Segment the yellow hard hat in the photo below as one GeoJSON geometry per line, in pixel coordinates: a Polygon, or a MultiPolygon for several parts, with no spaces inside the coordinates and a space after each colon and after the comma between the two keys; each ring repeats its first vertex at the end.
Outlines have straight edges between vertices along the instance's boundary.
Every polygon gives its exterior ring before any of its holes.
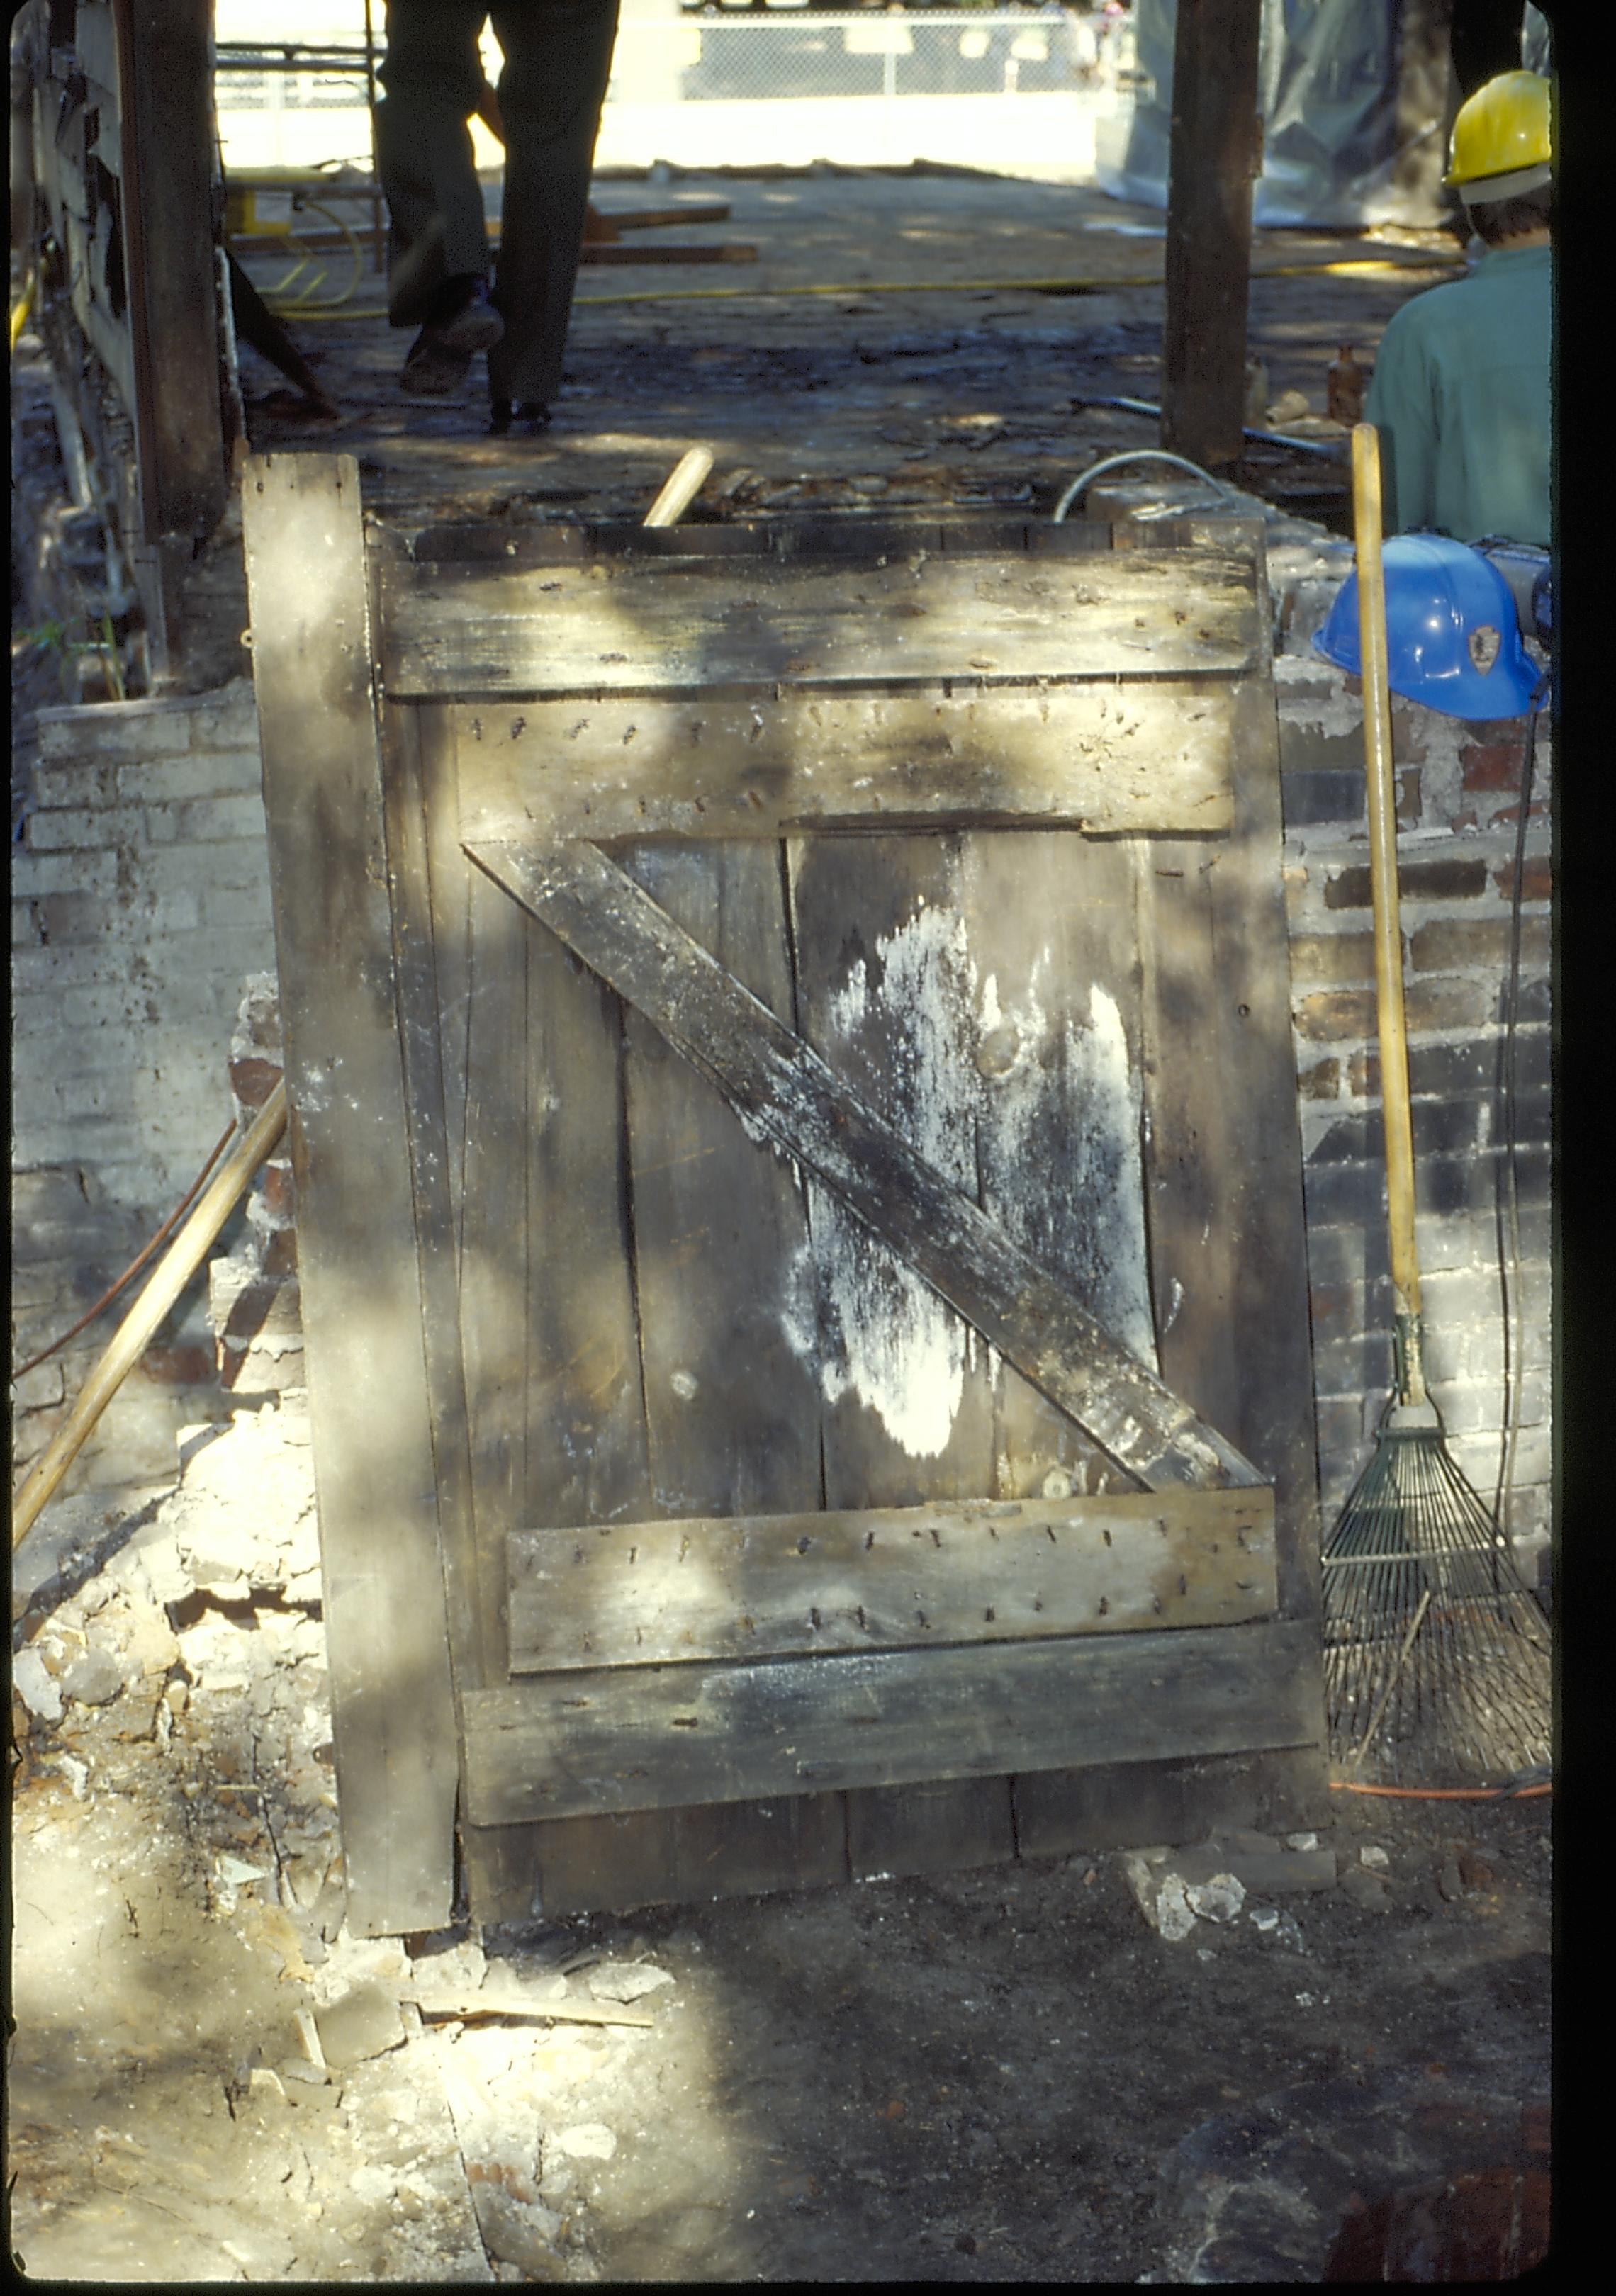
{"type": "Polygon", "coordinates": [[[1549,80],[1539,74],[1519,70],[1500,75],[1485,84],[1463,104],[1454,122],[1446,184],[1458,190],[1467,204],[1475,204],[1511,198],[1546,184],[1551,179],[1551,117],[1549,80]]]}

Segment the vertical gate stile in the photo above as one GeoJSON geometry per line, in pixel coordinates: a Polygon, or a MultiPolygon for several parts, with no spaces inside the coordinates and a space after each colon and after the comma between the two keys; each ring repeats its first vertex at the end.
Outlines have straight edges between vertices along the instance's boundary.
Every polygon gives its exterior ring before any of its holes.
{"type": "Polygon", "coordinates": [[[243,525],[299,1226],[299,1261],[349,1923],[357,1935],[440,1926],[451,1912],[457,1738],[441,1564],[390,914],[365,555],[357,467],[350,456],[277,455],[250,460],[242,480],[243,525]]]}
{"type": "Polygon", "coordinates": [[[382,701],[381,710],[385,828],[397,983],[439,1532],[457,1714],[463,1682],[483,1687],[492,1677],[484,1601],[473,1539],[472,1467],[459,1312],[459,1259],[450,1179],[450,1158],[427,842],[422,740],[417,711],[382,701]]]}

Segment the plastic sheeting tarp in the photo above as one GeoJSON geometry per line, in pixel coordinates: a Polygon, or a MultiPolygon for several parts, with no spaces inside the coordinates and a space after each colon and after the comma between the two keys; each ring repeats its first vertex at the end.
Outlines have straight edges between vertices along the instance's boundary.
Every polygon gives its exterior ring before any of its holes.
{"type": "MultiPolygon", "coordinates": [[[[1425,69],[1423,102],[1412,94],[1404,69],[1402,0],[1262,0],[1258,106],[1264,123],[1264,167],[1254,197],[1253,219],[1259,226],[1435,225],[1447,211],[1440,183],[1448,115],[1445,71],[1425,69]]],[[[1136,77],[1133,103],[1099,135],[1096,171],[1101,186],[1114,196],[1162,208],[1167,201],[1176,0],[1135,0],[1133,18],[1136,77]]],[[[1529,70],[1549,70],[1549,28],[1536,7],[1525,8],[1522,60],[1529,70]]]]}

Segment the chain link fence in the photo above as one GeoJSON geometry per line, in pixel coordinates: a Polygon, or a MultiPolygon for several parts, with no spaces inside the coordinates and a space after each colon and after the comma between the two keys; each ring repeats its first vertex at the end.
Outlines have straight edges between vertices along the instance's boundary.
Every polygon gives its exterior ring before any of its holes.
{"type": "MultiPolygon", "coordinates": [[[[1128,16],[1051,5],[1039,10],[946,8],[832,12],[798,6],[680,9],[673,0],[626,0],[597,154],[598,166],[643,168],[662,159],[685,167],[898,164],[922,159],[1021,171],[1030,161],[1079,178],[1092,171],[1095,115],[1113,107],[1128,67],[1128,16]]],[[[266,29],[241,0],[219,0],[217,96],[226,166],[252,169],[370,163],[362,12],[332,0],[323,21],[266,29]]],[[[479,164],[496,168],[499,152],[476,127],[479,164]]],[[[496,74],[499,53],[485,33],[486,62],[496,74]]]]}

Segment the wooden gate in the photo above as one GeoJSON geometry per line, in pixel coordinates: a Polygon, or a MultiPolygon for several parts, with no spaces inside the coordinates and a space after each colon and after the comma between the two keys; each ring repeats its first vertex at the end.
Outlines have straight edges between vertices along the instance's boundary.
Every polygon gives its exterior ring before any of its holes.
{"type": "Polygon", "coordinates": [[[1303,1803],[1317,1780],[1317,1491],[1272,686],[1260,546],[1070,526],[838,519],[784,528],[366,529],[352,460],[293,455],[249,465],[246,527],[350,1922],[366,1932],[430,1928],[449,1916],[456,1823],[473,1915],[485,1921],[814,1882],[1144,1838],[1263,1792],[1303,1803]]]}

